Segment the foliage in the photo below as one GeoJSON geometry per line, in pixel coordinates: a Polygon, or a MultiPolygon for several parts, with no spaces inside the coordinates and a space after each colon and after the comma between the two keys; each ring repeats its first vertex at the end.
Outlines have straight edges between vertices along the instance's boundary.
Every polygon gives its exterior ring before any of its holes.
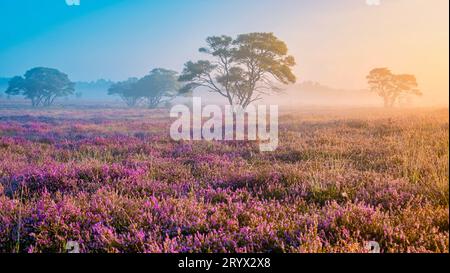
{"type": "Polygon", "coordinates": [[[403,95],[411,94],[412,95],[423,95],[418,88],[417,90],[418,85],[416,79],[414,75],[403,74],[399,75],[392,74],[390,70],[386,68],[376,68],[371,71],[367,77],[371,90],[375,92],[384,99],[384,107],[393,107],[398,100],[403,95]]]}
{"type": "Polygon", "coordinates": [[[136,83],[138,82],[138,78],[129,78],[128,80],[120,82],[118,82],[112,85],[108,90],[108,95],[117,95],[128,105],[126,106],[132,107],[136,106],[142,99],[142,94],[135,87],[136,83]]]}
{"type": "Polygon", "coordinates": [[[178,89],[180,88],[180,84],[178,80],[177,72],[165,69],[160,68],[151,70],[149,75],[145,76],[136,83],[136,87],[139,93],[143,94],[149,108],[154,108],[161,104],[171,100],[177,93],[178,89]]]}
{"type": "Polygon", "coordinates": [[[24,77],[16,76],[9,81],[9,86],[5,93],[9,95],[21,95],[31,100],[33,107],[42,106],[50,106],[56,98],[71,95],[75,92],[74,83],[70,81],[67,75],[55,69],[50,68],[38,67],[30,70],[25,73],[24,77]]]}
{"type": "Polygon", "coordinates": [[[288,50],[286,44],[271,33],[250,33],[239,35],[234,39],[228,36],[213,36],[206,39],[208,47],[200,48],[199,51],[208,55],[212,61],[206,60],[202,60],[195,62],[190,61],[186,63],[180,81],[187,82],[186,86],[180,91],[185,92],[189,92],[199,87],[203,87],[212,92],[217,93],[228,99],[229,104],[240,105],[244,107],[255,101],[261,99],[263,94],[269,94],[280,90],[274,83],[288,84],[296,82],[296,78],[291,69],[295,64],[294,57],[287,55],[288,50]]]}
{"type": "Polygon", "coordinates": [[[123,82],[119,82],[111,86],[108,91],[108,94],[113,95],[119,95],[126,104],[131,107],[138,105],[140,103],[146,103],[149,108],[154,108],[163,103],[170,101],[176,95],[180,85],[178,79],[177,72],[161,68],[157,68],[152,70],[150,73],[141,79],[133,78],[123,82]]]}

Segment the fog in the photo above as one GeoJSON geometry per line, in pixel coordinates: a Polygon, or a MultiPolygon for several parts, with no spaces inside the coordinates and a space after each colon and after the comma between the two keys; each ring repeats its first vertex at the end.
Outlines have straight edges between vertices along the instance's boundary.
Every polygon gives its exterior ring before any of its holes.
{"type": "MultiPolygon", "coordinates": [[[[394,73],[415,75],[423,95],[419,97],[405,97],[399,103],[403,107],[449,106],[449,57],[448,0],[381,0],[378,6],[367,5],[365,0],[330,1],[303,1],[285,0],[282,4],[274,0],[242,1],[232,0],[207,3],[198,0],[184,1],[174,0],[165,2],[143,1],[113,1],[100,4],[87,1],[77,8],[53,4],[49,2],[28,1],[26,11],[20,1],[0,1],[0,36],[5,37],[0,45],[0,100],[9,99],[3,93],[10,78],[23,74],[29,69],[40,66],[56,68],[69,75],[70,79],[77,83],[75,94],[67,98],[57,99],[59,105],[90,103],[121,105],[119,97],[107,95],[108,85],[132,77],[141,77],[154,68],[161,67],[181,72],[186,61],[203,59],[204,55],[198,53],[198,48],[204,46],[206,37],[225,34],[232,36],[243,33],[256,32],[272,32],[287,44],[290,53],[296,60],[296,66],[292,68],[297,80],[296,84],[281,87],[285,92],[267,97],[257,103],[274,103],[294,107],[302,105],[329,106],[382,106],[382,99],[370,92],[366,77],[370,70],[377,67],[389,67],[394,73]],[[223,14],[234,14],[233,19],[215,15],[218,9],[223,14]],[[183,15],[192,13],[202,16],[191,16],[187,21],[183,15]],[[20,18],[27,18],[26,23],[20,18]]],[[[201,96],[205,102],[226,103],[225,98],[199,90],[196,95],[201,96]]],[[[186,100],[177,98],[173,103],[186,100]]]]}

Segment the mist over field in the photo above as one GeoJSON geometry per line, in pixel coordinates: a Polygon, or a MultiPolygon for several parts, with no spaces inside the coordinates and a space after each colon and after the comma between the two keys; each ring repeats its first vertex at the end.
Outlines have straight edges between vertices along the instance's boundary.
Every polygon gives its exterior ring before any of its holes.
{"type": "MultiPolygon", "coordinates": [[[[286,88],[279,94],[268,96],[257,102],[257,104],[276,104],[283,108],[291,109],[297,106],[316,107],[378,107],[382,106],[382,102],[374,93],[367,89],[353,90],[337,89],[322,85],[316,82],[307,81],[286,88]]],[[[109,96],[107,90],[114,82],[107,80],[100,80],[93,82],[76,82],[75,94],[67,98],[61,98],[57,100],[55,106],[62,107],[66,107],[72,105],[101,105],[105,107],[126,107],[119,97],[109,96]]],[[[419,98],[410,97],[406,100],[402,100],[399,104],[400,108],[423,107],[447,107],[447,101],[437,100],[433,106],[422,102],[419,98]]],[[[204,90],[198,90],[191,96],[200,97],[205,104],[212,104],[225,105],[227,101],[223,101],[222,97],[204,90]]],[[[3,93],[0,98],[4,104],[13,101],[27,106],[27,101],[20,98],[12,98],[3,93]]],[[[191,103],[191,97],[180,97],[173,100],[171,104],[184,103],[191,103]]],[[[6,79],[3,84],[0,82],[0,90],[7,89],[7,81],[10,79],[6,79]]]]}

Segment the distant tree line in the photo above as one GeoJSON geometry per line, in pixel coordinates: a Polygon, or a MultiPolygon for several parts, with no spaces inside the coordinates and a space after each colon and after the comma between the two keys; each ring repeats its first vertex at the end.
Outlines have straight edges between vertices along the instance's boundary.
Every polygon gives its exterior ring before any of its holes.
{"type": "Polygon", "coordinates": [[[287,84],[296,82],[296,78],[291,69],[295,64],[294,57],[287,55],[287,45],[271,33],[251,33],[239,35],[235,38],[227,36],[214,36],[206,38],[207,46],[200,48],[199,52],[209,55],[209,60],[202,60],[195,62],[190,61],[186,63],[180,76],[174,71],[160,68],[152,70],[150,74],[140,79],[136,78],[130,78],[125,81],[116,83],[107,90],[110,95],[118,95],[128,106],[133,107],[140,104],[145,104],[150,108],[154,108],[163,103],[169,101],[178,95],[190,93],[198,88],[203,88],[211,92],[216,93],[226,98],[229,104],[245,107],[251,103],[261,99],[263,95],[282,90],[275,83],[287,84]]]}
{"type": "MultiPolygon", "coordinates": [[[[281,85],[296,83],[296,76],[291,72],[296,63],[294,57],[288,55],[288,48],[285,42],[279,39],[272,33],[249,33],[239,35],[235,38],[228,36],[211,36],[206,39],[206,47],[199,48],[199,52],[208,55],[207,60],[191,61],[186,62],[181,75],[172,70],[161,68],[154,69],[142,78],[130,78],[124,81],[109,84],[108,95],[117,95],[130,107],[144,105],[150,108],[156,108],[169,102],[177,96],[187,94],[199,88],[218,94],[225,98],[229,104],[245,107],[267,95],[281,91],[281,85]]],[[[9,96],[20,95],[30,100],[33,107],[52,105],[57,98],[75,95],[78,99],[83,95],[79,92],[75,93],[75,85],[67,75],[54,68],[37,67],[26,72],[24,76],[17,76],[9,80],[8,89],[4,92],[9,96]]],[[[415,75],[405,74],[393,74],[388,68],[376,68],[369,72],[367,79],[371,90],[383,98],[385,107],[393,107],[402,97],[410,95],[421,95],[415,75]]]]}
{"type": "MultiPolygon", "coordinates": [[[[195,62],[187,62],[181,75],[174,71],[162,68],[153,69],[149,74],[141,78],[133,78],[113,84],[108,88],[108,95],[118,95],[129,107],[144,105],[150,108],[154,108],[168,102],[177,96],[189,93],[196,89],[201,87],[221,95],[231,104],[245,107],[251,103],[260,99],[265,95],[281,90],[277,83],[285,84],[295,83],[296,78],[290,69],[296,64],[294,58],[287,54],[287,45],[272,33],[250,33],[239,35],[235,38],[227,36],[214,36],[206,38],[207,46],[199,49],[200,52],[209,55],[209,59],[195,62]]],[[[73,95],[75,91],[74,83],[70,81],[67,75],[55,69],[39,67],[31,69],[25,73],[24,77],[18,76],[11,79],[6,94],[11,95],[21,95],[30,100],[33,106],[47,106],[52,105],[56,98],[73,95]]],[[[81,97],[81,93],[77,92],[75,97],[81,97]]]]}

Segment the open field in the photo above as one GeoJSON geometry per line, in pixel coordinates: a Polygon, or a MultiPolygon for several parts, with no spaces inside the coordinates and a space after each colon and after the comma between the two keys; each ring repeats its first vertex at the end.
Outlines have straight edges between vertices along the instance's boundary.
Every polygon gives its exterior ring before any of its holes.
{"type": "Polygon", "coordinates": [[[63,252],[67,241],[79,241],[82,252],[365,252],[366,241],[378,241],[383,252],[449,252],[449,109],[422,109],[400,110],[368,109],[302,109],[284,113],[280,118],[280,146],[274,153],[260,153],[256,142],[173,142],[169,137],[170,119],[165,111],[114,109],[68,109],[28,110],[24,108],[2,107],[0,111],[0,252],[63,252]]]}

